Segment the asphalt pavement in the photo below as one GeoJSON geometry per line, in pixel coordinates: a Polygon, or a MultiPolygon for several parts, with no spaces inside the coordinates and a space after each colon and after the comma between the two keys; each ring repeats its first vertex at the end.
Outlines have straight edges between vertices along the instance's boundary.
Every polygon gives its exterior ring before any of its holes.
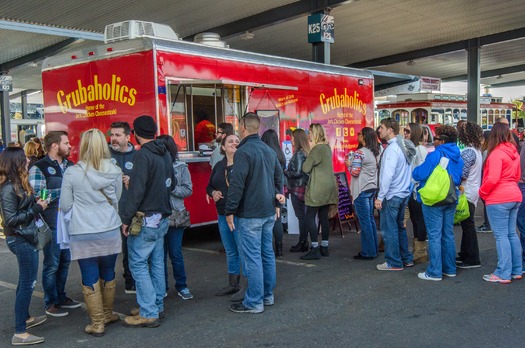
{"type": "MultiPolygon", "coordinates": [[[[176,295],[171,274],[168,295],[165,301],[166,317],[158,328],[127,328],[117,323],[106,328],[106,334],[98,339],[82,332],[89,319],[85,307],[71,310],[69,316],[62,318],[49,317],[46,323],[29,331],[36,335],[45,336],[46,341],[38,347],[316,347],[491,347],[499,346],[516,347],[523,346],[525,326],[525,280],[517,280],[507,285],[488,283],[482,280],[482,275],[494,272],[497,260],[493,233],[478,234],[482,267],[477,269],[458,270],[457,277],[435,282],[417,279],[417,273],[424,271],[426,265],[417,265],[400,272],[377,271],[375,266],[385,261],[382,254],[375,260],[367,261],[355,260],[351,257],[360,250],[359,235],[346,227],[343,239],[337,230],[330,235],[330,256],[318,261],[303,261],[299,259],[300,253],[291,253],[287,250],[297,242],[297,235],[284,235],[285,256],[277,261],[277,287],[275,291],[275,304],[260,314],[237,314],[229,311],[229,298],[213,296],[216,291],[227,285],[227,268],[216,226],[203,227],[186,233],[183,246],[189,287],[195,298],[185,301],[176,295]]],[[[1,240],[0,245],[0,304],[2,309],[0,319],[0,347],[8,347],[14,331],[14,310],[15,292],[18,275],[16,259],[1,240]]],[[[119,256],[117,271],[118,287],[114,310],[124,316],[136,304],[135,295],[125,295],[119,256]]],[[[72,262],[67,285],[68,296],[82,302],[80,272],[76,262],[72,262]]],[[[40,274],[31,305],[31,315],[44,315],[41,280],[40,274]]],[[[457,247],[461,236],[461,227],[455,227],[457,247]]]]}

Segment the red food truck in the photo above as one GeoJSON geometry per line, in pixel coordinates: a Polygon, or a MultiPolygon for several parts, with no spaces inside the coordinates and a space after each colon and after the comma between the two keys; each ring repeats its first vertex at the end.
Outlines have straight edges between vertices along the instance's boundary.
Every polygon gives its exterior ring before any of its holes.
{"type": "Polygon", "coordinates": [[[211,172],[208,155],[211,144],[195,143],[196,113],[204,111],[215,126],[222,122],[231,122],[236,130],[239,118],[248,111],[257,113],[261,118],[261,133],[270,128],[275,129],[284,142],[288,128],[299,127],[307,129],[310,123],[317,122],[324,126],[332,149],[335,171],[344,171],[344,155],[357,146],[357,134],[364,125],[373,127],[374,117],[373,91],[374,85],[373,75],[366,71],[277,57],[183,41],[173,38],[160,38],[148,34],[121,41],[106,40],[106,44],[84,49],[62,53],[44,60],[42,76],[46,130],[67,130],[73,148],[72,159],[77,160],[81,132],[95,127],[106,132],[113,121],[126,121],[130,123],[139,115],[150,115],[156,119],[160,134],[171,134],[179,147],[181,160],[188,162],[193,184],[193,195],[185,200],[193,226],[214,222],[218,219],[213,203],[207,204],[205,189],[211,172]]]}

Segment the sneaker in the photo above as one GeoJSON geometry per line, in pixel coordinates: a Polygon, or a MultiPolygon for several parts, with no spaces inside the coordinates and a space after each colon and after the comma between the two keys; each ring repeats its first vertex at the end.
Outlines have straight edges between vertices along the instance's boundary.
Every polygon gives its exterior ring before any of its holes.
{"type": "Polygon", "coordinates": [[[456,274],[442,273],[442,275],[450,278],[456,277],[456,274]]]}
{"type": "Polygon", "coordinates": [[[418,274],[418,278],[424,280],[436,281],[440,281],[443,279],[440,277],[432,277],[426,274],[426,272],[422,272],[418,274]]]}
{"type": "Polygon", "coordinates": [[[26,320],[26,329],[32,328],[42,324],[47,320],[47,316],[45,315],[42,316],[34,317],[29,318],[31,319],[26,320]]]}
{"type": "Polygon", "coordinates": [[[29,334],[29,336],[25,338],[20,337],[15,334],[14,336],[13,334],[12,340],[11,342],[13,346],[24,345],[31,345],[41,343],[45,341],[44,337],[41,337],[29,334]]]}
{"type": "Polygon", "coordinates": [[[476,227],[476,232],[481,233],[492,233],[492,229],[486,225],[482,225],[477,228],[476,227]]]}
{"type": "Polygon", "coordinates": [[[81,303],[73,300],[70,298],[67,297],[57,305],[61,308],[72,309],[79,308],[81,307],[81,303]]]}
{"type": "Polygon", "coordinates": [[[522,279],[522,274],[518,274],[514,275],[511,275],[511,279],[518,280],[522,279]]]}
{"type": "Polygon", "coordinates": [[[483,276],[483,280],[490,282],[498,283],[507,284],[511,283],[511,280],[502,279],[497,276],[493,274],[489,274],[491,275],[485,275],[483,276]]]}
{"type": "Polygon", "coordinates": [[[45,309],[46,314],[55,317],[64,317],[69,315],[69,312],[66,311],[56,305],[52,305],[45,309]]]}
{"type": "Polygon", "coordinates": [[[464,263],[463,259],[459,257],[456,257],[455,263],[457,264],[455,265],[459,265],[464,263]]]}
{"type": "Polygon", "coordinates": [[[126,285],[125,288],[125,294],[136,294],[136,289],[135,285],[126,285]]]}
{"type": "Polygon", "coordinates": [[[465,269],[480,268],[481,266],[481,264],[471,264],[463,262],[460,264],[456,264],[456,267],[461,269],[465,269]]]}
{"type": "Polygon", "coordinates": [[[247,313],[256,314],[261,313],[265,310],[263,309],[252,309],[245,307],[243,303],[242,302],[240,303],[236,303],[231,305],[230,308],[231,311],[237,313],[247,313]]]}
{"type": "Polygon", "coordinates": [[[139,315],[134,315],[136,316],[127,316],[124,321],[124,326],[127,327],[137,328],[142,327],[152,328],[160,326],[160,320],[157,318],[145,318],[139,315]]]}
{"type": "Polygon", "coordinates": [[[404,267],[405,267],[409,268],[414,266],[414,263],[412,262],[403,262],[404,267]]]}
{"type": "Polygon", "coordinates": [[[179,291],[178,292],[178,296],[179,296],[184,300],[189,300],[193,298],[193,296],[188,288],[185,288],[179,291]]]}
{"type": "Polygon", "coordinates": [[[380,264],[376,266],[377,270],[384,271],[401,271],[404,269],[401,267],[392,267],[386,262],[382,264],[380,264]]]}
{"type": "Polygon", "coordinates": [[[265,299],[263,300],[264,306],[270,306],[274,305],[274,299],[265,299]]]}

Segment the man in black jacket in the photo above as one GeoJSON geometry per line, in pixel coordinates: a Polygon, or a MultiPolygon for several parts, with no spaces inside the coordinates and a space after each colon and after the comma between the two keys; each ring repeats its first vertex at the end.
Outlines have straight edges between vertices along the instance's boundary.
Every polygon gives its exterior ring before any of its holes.
{"type": "MultiPolygon", "coordinates": [[[[115,164],[120,167],[123,173],[122,178],[123,189],[121,197],[119,201],[119,216],[123,216],[125,205],[127,199],[130,174],[133,167],[133,158],[136,152],[134,146],[130,142],[131,129],[128,122],[113,122],[110,127],[110,142],[111,161],[115,164]]],[[[125,294],[136,294],[135,282],[131,274],[129,267],[128,258],[127,237],[123,236],[122,241],[122,246],[123,276],[125,280],[125,294]]]]}
{"type": "Polygon", "coordinates": [[[168,229],[168,217],[171,213],[169,197],[172,186],[173,170],[171,157],[164,145],[160,141],[154,140],[157,130],[157,126],[151,116],[139,116],[133,123],[135,138],[141,146],[140,150],[135,153],[133,160],[133,167],[130,177],[127,200],[122,219],[122,233],[128,237],[129,266],[136,285],[137,301],[140,307],[139,315],[125,317],[124,325],[130,327],[156,327],[160,325],[159,317],[164,313],[163,300],[166,289],[164,271],[164,237],[168,229]],[[138,227],[135,234],[128,234],[135,229],[128,229],[134,217],[138,217],[143,214],[143,223],[137,222],[138,227]]]}
{"type": "Polygon", "coordinates": [[[240,135],[242,140],[237,149],[234,159],[234,164],[231,174],[225,213],[227,222],[231,230],[238,228],[241,239],[245,268],[245,273],[248,280],[248,285],[243,302],[231,305],[230,310],[237,313],[260,313],[264,311],[264,306],[271,306],[274,302],[273,290],[276,283],[275,258],[272,246],[272,233],[276,212],[276,202],[285,203],[285,196],[280,192],[282,185],[282,171],[275,152],[268,146],[262,142],[258,135],[260,121],[257,115],[253,113],[247,113],[240,121],[240,135]],[[234,225],[233,215],[238,216],[238,226],[234,225]]]}

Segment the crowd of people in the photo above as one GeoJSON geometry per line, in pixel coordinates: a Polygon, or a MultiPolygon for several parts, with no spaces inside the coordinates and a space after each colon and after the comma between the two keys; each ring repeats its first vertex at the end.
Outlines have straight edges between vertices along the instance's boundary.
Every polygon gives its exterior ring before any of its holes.
{"type": "MultiPolygon", "coordinates": [[[[30,141],[22,148],[9,146],[0,153],[0,210],[8,247],[16,256],[19,268],[19,280],[15,304],[15,333],[12,338],[12,345],[29,345],[43,342],[45,338],[29,334],[27,330],[45,322],[48,316],[63,317],[82,305],[67,296],[65,290],[70,262],[76,259],[81,273],[83,294],[90,322],[83,331],[97,337],[104,335],[107,326],[121,319],[112,312],[116,294],[116,260],[122,252],[125,293],[135,294],[139,308],[132,308],[122,324],[127,327],[157,327],[164,316],[164,299],[169,289],[169,257],[172,267],[176,293],[185,301],[193,298],[187,283],[182,247],[184,231],[190,220],[183,201],[194,192],[188,164],[180,160],[176,143],[170,135],[157,136],[158,128],[152,116],[143,115],[133,121],[133,130],[127,122],[115,122],[110,126],[108,147],[105,134],[99,129],[86,130],[81,136],[78,164],[68,160],[71,150],[67,132],[50,131],[42,142],[30,141]],[[52,231],[52,240],[43,249],[42,283],[46,316],[30,316],[29,307],[38,273],[39,250],[25,234],[32,228],[36,217],[42,217],[52,231]],[[141,147],[137,151],[130,141],[131,133],[141,147]]],[[[382,239],[385,262],[376,265],[378,271],[401,271],[418,263],[428,263],[426,270],[418,274],[419,279],[435,281],[457,276],[456,268],[476,268],[481,266],[474,216],[478,200],[482,198],[496,241],[498,264],[495,271],[482,277],[487,282],[506,283],[522,278],[525,240],[525,156],[502,118],[485,139],[479,124],[461,121],[456,127],[440,126],[435,129],[433,148],[427,147],[428,129],[412,122],[402,129],[394,119],[385,118],[377,130],[365,126],[358,135],[359,147],[346,158],[353,206],[361,227],[361,249],[353,259],[367,261],[378,258],[382,239]],[[460,248],[457,254],[453,231],[457,202],[465,194],[470,215],[461,221],[462,235],[460,248]],[[444,171],[448,177],[446,198],[431,203],[423,193],[433,189],[436,170],[444,171]],[[413,245],[409,247],[406,225],[409,217],[413,227],[413,245]],[[376,210],[379,214],[380,239],[375,216],[376,210]]],[[[209,159],[212,170],[206,190],[209,201],[216,204],[219,231],[226,255],[227,285],[215,291],[217,296],[231,296],[231,311],[237,313],[261,313],[275,302],[276,271],[275,259],[283,256],[283,229],[281,211],[286,198],[290,199],[299,223],[299,241],[288,250],[302,253],[301,260],[318,260],[329,256],[329,209],[338,202],[338,190],[332,162],[332,152],[322,125],[313,122],[307,131],[297,128],[291,132],[293,154],[287,165],[276,131],[269,129],[259,136],[260,120],[255,113],[247,113],[240,119],[238,136],[230,123],[219,123],[215,135],[216,148],[209,159]]]]}

